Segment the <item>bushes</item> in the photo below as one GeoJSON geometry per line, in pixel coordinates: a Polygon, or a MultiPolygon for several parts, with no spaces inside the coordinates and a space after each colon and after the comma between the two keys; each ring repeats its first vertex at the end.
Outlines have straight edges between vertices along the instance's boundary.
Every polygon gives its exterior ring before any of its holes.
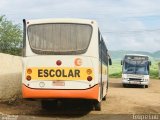
{"type": "Polygon", "coordinates": [[[122,72],[119,72],[115,73],[109,74],[109,77],[114,78],[121,78],[122,74],[122,72]]]}
{"type": "Polygon", "coordinates": [[[11,21],[7,20],[8,19],[4,16],[0,16],[0,52],[14,55],[21,55],[22,43],[22,33],[21,26],[17,24],[13,24],[11,21]]]}
{"type": "Polygon", "coordinates": [[[151,69],[150,72],[150,78],[154,79],[158,79],[158,70],[155,70],[151,69]]]}

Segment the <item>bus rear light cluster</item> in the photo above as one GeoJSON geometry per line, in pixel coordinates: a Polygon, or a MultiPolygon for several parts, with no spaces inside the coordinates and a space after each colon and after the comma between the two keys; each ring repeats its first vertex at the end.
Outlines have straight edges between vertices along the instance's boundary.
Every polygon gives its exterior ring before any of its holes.
{"type": "Polygon", "coordinates": [[[89,75],[87,78],[88,81],[91,81],[92,79],[91,75],[90,77],[89,75]]]}
{"type": "Polygon", "coordinates": [[[59,67],[62,63],[60,60],[57,60],[56,63],[59,67]]]}
{"type": "Polygon", "coordinates": [[[27,69],[27,73],[30,74],[32,73],[32,69],[27,69]]]}
{"type": "Polygon", "coordinates": [[[29,81],[31,80],[31,76],[29,75],[25,78],[29,81]]]}
{"type": "Polygon", "coordinates": [[[88,75],[92,74],[92,70],[91,69],[87,69],[87,71],[86,71],[88,75]]]}

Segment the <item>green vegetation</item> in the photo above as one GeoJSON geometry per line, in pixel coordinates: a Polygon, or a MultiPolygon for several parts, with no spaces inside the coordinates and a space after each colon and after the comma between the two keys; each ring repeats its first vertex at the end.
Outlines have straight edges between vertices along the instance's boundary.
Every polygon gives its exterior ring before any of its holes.
{"type": "Polygon", "coordinates": [[[109,67],[109,76],[113,78],[120,78],[122,73],[122,70],[121,61],[117,59],[113,59],[112,61],[112,65],[110,66],[109,67]]]}
{"type": "Polygon", "coordinates": [[[158,62],[160,61],[154,60],[156,61],[152,61],[152,64],[150,68],[150,78],[157,79],[158,79],[159,75],[158,74],[158,62]]]}
{"type": "Polygon", "coordinates": [[[17,24],[13,24],[13,22],[8,20],[7,19],[5,16],[0,16],[0,52],[10,54],[17,55],[21,55],[22,41],[22,33],[21,26],[17,24]]]}
{"type": "MultiPolygon", "coordinates": [[[[113,59],[112,62],[113,63],[112,66],[109,66],[109,76],[112,78],[121,78],[122,71],[121,60],[115,59],[113,59]]],[[[150,78],[154,79],[158,79],[158,62],[160,61],[152,59],[152,64],[150,68],[150,78]]]]}

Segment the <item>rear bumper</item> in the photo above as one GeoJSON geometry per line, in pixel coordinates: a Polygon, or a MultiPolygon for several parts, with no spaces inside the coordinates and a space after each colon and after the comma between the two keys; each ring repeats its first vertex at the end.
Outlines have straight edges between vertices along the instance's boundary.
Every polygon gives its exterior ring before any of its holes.
{"type": "Polygon", "coordinates": [[[54,99],[63,98],[82,99],[93,99],[98,100],[99,92],[99,85],[95,85],[94,87],[88,89],[82,90],[61,90],[57,89],[53,90],[49,89],[50,90],[44,89],[46,90],[42,89],[36,89],[30,88],[26,86],[23,83],[22,88],[22,97],[25,98],[41,99],[45,98],[52,99],[52,98],[54,99]]]}
{"type": "Polygon", "coordinates": [[[122,80],[122,84],[129,84],[142,85],[148,85],[149,84],[148,80],[147,82],[141,82],[137,81],[139,82],[135,81],[122,80]]]}

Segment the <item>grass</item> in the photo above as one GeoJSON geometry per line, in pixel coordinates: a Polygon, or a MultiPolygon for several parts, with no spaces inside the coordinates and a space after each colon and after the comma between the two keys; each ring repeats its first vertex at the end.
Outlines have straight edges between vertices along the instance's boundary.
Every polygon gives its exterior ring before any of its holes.
{"type": "Polygon", "coordinates": [[[152,64],[150,68],[150,78],[157,79],[159,78],[158,68],[158,64],[160,61],[152,61],[152,64]]]}
{"type": "Polygon", "coordinates": [[[114,78],[120,78],[122,73],[122,67],[120,62],[122,61],[114,59],[113,61],[112,59],[112,64],[113,65],[109,66],[109,77],[114,78]]]}
{"type": "MultiPolygon", "coordinates": [[[[109,66],[109,77],[114,78],[121,78],[122,71],[121,60],[115,59],[113,60],[112,61],[112,66],[109,66]]],[[[160,61],[156,60],[152,60],[152,64],[150,68],[150,78],[155,79],[159,79],[158,68],[158,64],[160,61]]]]}

